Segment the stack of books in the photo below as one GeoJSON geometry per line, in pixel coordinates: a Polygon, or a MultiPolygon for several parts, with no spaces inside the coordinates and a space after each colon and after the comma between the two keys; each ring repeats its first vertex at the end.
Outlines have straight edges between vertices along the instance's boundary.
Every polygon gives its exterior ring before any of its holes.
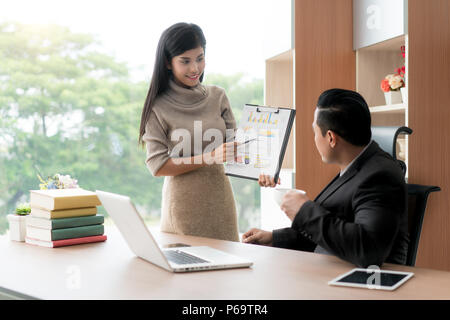
{"type": "Polygon", "coordinates": [[[94,192],[78,188],[74,189],[30,190],[30,199],[31,213],[26,219],[26,243],[48,247],[58,247],[79,244],[105,241],[108,238],[104,234],[104,217],[101,215],[97,215],[97,206],[102,204],[94,192]]]}

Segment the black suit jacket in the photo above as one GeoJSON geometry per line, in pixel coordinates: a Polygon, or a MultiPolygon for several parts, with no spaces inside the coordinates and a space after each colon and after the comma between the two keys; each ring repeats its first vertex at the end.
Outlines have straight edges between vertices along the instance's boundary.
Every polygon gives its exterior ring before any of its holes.
{"type": "Polygon", "coordinates": [[[383,262],[391,262],[405,265],[408,246],[407,205],[407,191],[403,173],[397,161],[381,149],[376,142],[372,141],[365,151],[361,154],[342,176],[336,176],[314,200],[306,202],[299,211],[290,228],[273,230],[273,245],[277,247],[333,254],[360,267],[375,265],[381,266],[383,262]]]}

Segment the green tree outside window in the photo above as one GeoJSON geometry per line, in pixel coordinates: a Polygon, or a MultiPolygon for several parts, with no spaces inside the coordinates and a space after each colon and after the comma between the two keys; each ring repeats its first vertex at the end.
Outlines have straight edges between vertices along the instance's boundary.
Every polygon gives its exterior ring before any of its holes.
{"type": "MultiPolygon", "coordinates": [[[[37,172],[45,177],[55,173],[68,174],[77,178],[81,187],[90,190],[99,189],[129,195],[149,222],[159,221],[163,179],[152,177],[145,165],[145,151],[138,146],[137,140],[141,110],[147,93],[148,83],[131,81],[129,66],[102,52],[100,43],[89,34],[72,33],[68,28],[54,25],[46,26],[27,25],[9,22],[0,24],[0,234],[4,233],[7,227],[6,214],[11,213],[19,202],[28,202],[29,190],[38,188],[37,172]]],[[[263,80],[243,81],[243,74],[227,76],[216,74],[206,74],[205,82],[223,87],[226,91],[237,120],[244,103],[263,103],[263,80]]],[[[232,184],[237,202],[241,232],[258,222],[259,202],[259,187],[256,182],[232,178],[232,184]]]]}

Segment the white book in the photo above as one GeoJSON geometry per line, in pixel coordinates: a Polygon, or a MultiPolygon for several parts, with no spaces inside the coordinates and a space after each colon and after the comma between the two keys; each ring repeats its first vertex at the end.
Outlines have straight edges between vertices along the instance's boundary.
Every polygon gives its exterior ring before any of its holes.
{"type": "Polygon", "coordinates": [[[25,237],[25,242],[29,244],[41,246],[46,247],[54,247],[54,245],[52,241],[44,241],[36,239],[28,238],[30,237],[25,237]]]}
{"type": "Polygon", "coordinates": [[[52,241],[52,237],[51,230],[27,226],[26,229],[26,236],[33,239],[47,241],[52,241]]]}

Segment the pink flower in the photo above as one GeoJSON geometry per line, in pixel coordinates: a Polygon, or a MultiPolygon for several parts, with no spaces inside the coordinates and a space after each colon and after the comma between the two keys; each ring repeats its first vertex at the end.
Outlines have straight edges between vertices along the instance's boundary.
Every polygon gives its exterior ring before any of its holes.
{"type": "Polygon", "coordinates": [[[390,90],[389,80],[387,79],[383,79],[381,82],[381,90],[384,92],[389,92],[390,90]]]}

